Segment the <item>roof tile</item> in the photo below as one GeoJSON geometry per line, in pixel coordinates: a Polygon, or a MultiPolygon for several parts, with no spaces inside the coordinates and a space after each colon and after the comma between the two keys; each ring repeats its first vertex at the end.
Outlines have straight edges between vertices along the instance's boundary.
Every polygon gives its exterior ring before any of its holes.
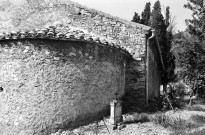
{"type": "Polygon", "coordinates": [[[106,38],[106,36],[100,37],[94,34],[82,29],[76,28],[69,26],[63,26],[62,24],[58,24],[55,26],[48,26],[44,28],[40,29],[37,28],[33,30],[29,31],[21,31],[17,32],[15,31],[3,33],[0,33],[0,40],[16,39],[29,38],[38,38],[53,39],[70,40],[74,41],[76,40],[87,41],[93,43],[97,43],[112,46],[116,46],[114,47],[121,48],[125,52],[130,55],[127,50],[124,50],[127,48],[123,48],[118,45],[117,44],[112,42],[112,40],[106,38]]]}

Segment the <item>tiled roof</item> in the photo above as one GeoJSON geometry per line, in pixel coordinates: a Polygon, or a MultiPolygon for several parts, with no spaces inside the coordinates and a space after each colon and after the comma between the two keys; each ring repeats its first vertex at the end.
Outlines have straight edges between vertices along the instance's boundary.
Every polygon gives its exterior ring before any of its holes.
{"type": "Polygon", "coordinates": [[[6,40],[25,39],[47,39],[58,40],[77,41],[83,41],[93,43],[97,43],[101,45],[119,48],[120,49],[125,53],[129,55],[131,55],[130,54],[127,49],[116,44],[109,40],[104,38],[105,37],[100,37],[83,29],[75,28],[71,26],[65,26],[61,24],[57,24],[56,26],[50,26],[40,29],[37,28],[30,31],[15,31],[0,33],[0,41],[2,40],[6,40]]]}

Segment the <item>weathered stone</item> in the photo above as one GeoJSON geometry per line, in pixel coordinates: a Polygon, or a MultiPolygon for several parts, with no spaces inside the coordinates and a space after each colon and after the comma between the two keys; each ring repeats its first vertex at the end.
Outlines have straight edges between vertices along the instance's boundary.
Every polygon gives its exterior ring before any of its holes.
{"type": "Polygon", "coordinates": [[[158,97],[160,93],[158,90],[160,89],[161,79],[161,72],[163,68],[162,67],[160,63],[160,56],[157,50],[158,49],[156,45],[156,40],[151,38],[150,43],[148,47],[149,51],[148,66],[148,68],[151,70],[148,70],[148,74],[149,78],[148,76],[147,80],[149,92],[148,93],[149,99],[151,99],[155,97],[158,97]]]}
{"type": "MultiPolygon", "coordinates": [[[[151,90],[148,93],[148,97],[158,96],[158,87],[160,83],[160,55],[156,47],[156,43],[153,37],[152,43],[154,44],[147,47],[147,36],[150,27],[139,24],[126,21],[119,18],[113,17],[97,11],[88,9],[75,4],[71,4],[64,7],[57,7],[51,5],[49,10],[54,12],[48,12],[47,16],[57,13],[66,11],[66,15],[63,19],[56,22],[55,26],[50,26],[45,29],[36,29],[31,32],[20,32],[18,37],[12,36],[9,33],[5,34],[0,34],[1,43],[0,64],[0,86],[4,87],[4,91],[0,95],[0,129],[2,126],[4,130],[0,130],[0,134],[20,135],[39,134],[48,134],[61,128],[74,127],[84,124],[89,121],[96,120],[97,114],[105,108],[114,97],[114,93],[118,90],[120,97],[125,93],[127,94],[127,101],[134,105],[138,104],[144,105],[147,94],[146,88],[151,90]],[[146,50],[148,48],[150,56],[146,59],[146,50]],[[100,37],[96,41],[94,37],[100,37]],[[145,74],[149,74],[147,79],[145,74]],[[144,86],[148,83],[148,88],[144,86]],[[105,42],[101,40],[106,38],[105,42]],[[149,65],[147,66],[145,59],[149,65]]],[[[26,24],[18,27],[27,28],[26,24]]]]}
{"type": "MultiPolygon", "coordinates": [[[[14,45],[10,47],[5,46],[11,41],[5,41],[1,43],[8,49],[16,48],[16,51],[12,53],[5,51],[0,53],[1,60],[0,75],[0,84],[4,89],[3,93],[0,93],[1,102],[0,103],[0,124],[5,126],[6,130],[1,130],[2,134],[9,133],[13,135],[32,134],[42,132],[51,132],[52,128],[58,129],[61,128],[70,127],[69,122],[81,120],[85,121],[89,117],[91,117],[106,106],[109,105],[109,100],[114,99],[116,90],[122,95],[122,87],[123,79],[120,74],[125,70],[123,64],[126,59],[112,59],[111,55],[115,57],[119,55],[120,50],[100,52],[102,49],[96,50],[95,58],[88,54],[91,52],[87,52],[87,58],[85,52],[88,51],[85,47],[86,43],[55,41],[38,40],[26,42],[19,40],[17,42],[13,42],[14,45]],[[83,53],[84,57],[79,59],[76,54],[81,50],[83,53]],[[23,48],[26,48],[30,50],[23,53],[18,52],[23,48]],[[42,44],[41,49],[37,48],[40,42],[42,44]],[[22,134],[17,134],[22,130],[23,130],[22,134]],[[61,50],[58,49],[59,45],[61,46],[61,50]],[[36,48],[32,49],[33,45],[36,48]],[[51,53],[44,53],[48,51],[51,53]],[[47,130],[45,126],[49,127],[47,130]],[[7,122],[3,120],[9,120],[7,122]]],[[[96,45],[91,45],[89,49],[94,50],[96,45]]],[[[73,126],[84,123],[76,122],[73,126]]]]}

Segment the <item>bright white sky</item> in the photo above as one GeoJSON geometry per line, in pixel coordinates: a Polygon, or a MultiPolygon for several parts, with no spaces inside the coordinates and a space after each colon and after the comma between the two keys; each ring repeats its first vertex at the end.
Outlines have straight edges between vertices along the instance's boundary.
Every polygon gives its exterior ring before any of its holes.
{"type": "MultiPolygon", "coordinates": [[[[134,12],[141,14],[144,9],[146,2],[151,2],[151,10],[156,0],[70,0],[76,2],[82,5],[84,5],[90,8],[94,8],[94,9],[102,11],[106,13],[108,13],[114,16],[118,16],[119,17],[127,20],[131,20],[134,14],[134,12]]],[[[186,27],[185,23],[185,19],[190,18],[191,18],[191,11],[187,9],[186,9],[182,6],[187,3],[187,0],[160,0],[162,8],[162,13],[165,13],[165,10],[166,6],[170,6],[170,11],[171,9],[172,16],[175,16],[176,30],[184,30],[186,27]]]]}

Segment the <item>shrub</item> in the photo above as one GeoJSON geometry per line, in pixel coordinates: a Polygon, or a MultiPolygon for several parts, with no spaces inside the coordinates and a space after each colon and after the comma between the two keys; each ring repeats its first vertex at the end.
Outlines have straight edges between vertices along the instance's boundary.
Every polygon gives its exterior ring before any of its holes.
{"type": "Polygon", "coordinates": [[[182,96],[187,94],[186,91],[186,86],[183,82],[179,82],[175,84],[175,89],[177,97],[178,96],[182,96]]]}
{"type": "Polygon", "coordinates": [[[174,130],[180,130],[191,129],[196,127],[196,125],[190,122],[186,122],[188,121],[182,119],[179,117],[172,117],[168,116],[163,113],[159,113],[161,114],[158,114],[151,118],[151,121],[155,123],[156,124],[162,125],[163,127],[167,128],[169,127],[174,130]]]}
{"type": "Polygon", "coordinates": [[[185,110],[186,108],[186,110],[195,111],[201,111],[205,112],[205,108],[203,108],[200,106],[186,106],[185,110]]]}
{"type": "Polygon", "coordinates": [[[191,116],[191,119],[199,124],[204,124],[205,122],[205,116],[199,115],[195,115],[191,116]]]}
{"type": "Polygon", "coordinates": [[[126,123],[136,123],[141,122],[141,123],[145,122],[149,122],[150,120],[149,116],[147,116],[149,115],[145,113],[137,114],[139,113],[135,113],[131,115],[124,118],[123,122],[126,123]]]}

